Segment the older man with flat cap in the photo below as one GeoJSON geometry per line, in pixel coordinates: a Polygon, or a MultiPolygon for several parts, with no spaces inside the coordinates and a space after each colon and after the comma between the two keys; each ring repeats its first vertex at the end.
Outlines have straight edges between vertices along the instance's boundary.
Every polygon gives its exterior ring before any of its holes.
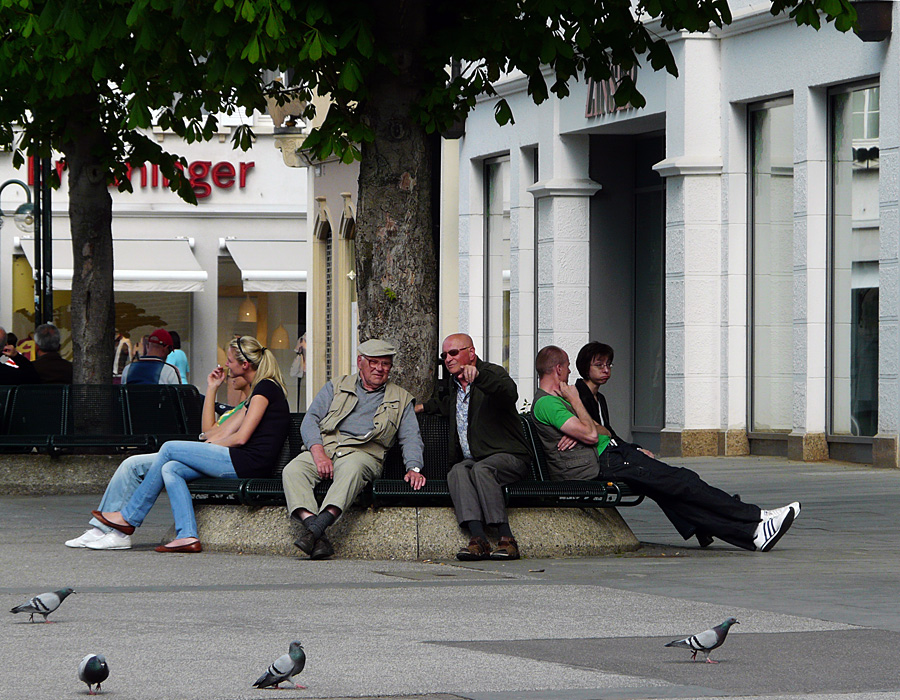
{"type": "Polygon", "coordinates": [[[414,399],[410,393],[388,380],[396,350],[392,344],[377,338],[359,344],[357,362],[358,374],[339,376],[326,383],[310,404],[300,428],[305,450],[284,468],[282,479],[290,517],[300,524],[301,533],[294,544],[312,559],[324,559],[335,553],[325,531],[356,498],[365,485],[380,476],[387,451],[399,439],[406,471],[405,479],[415,491],[426,483],[422,473],[424,449],[414,409],[414,399]],[[317,504],[313,490],[322,479],[333,479],[321,506],[317,504]]]}

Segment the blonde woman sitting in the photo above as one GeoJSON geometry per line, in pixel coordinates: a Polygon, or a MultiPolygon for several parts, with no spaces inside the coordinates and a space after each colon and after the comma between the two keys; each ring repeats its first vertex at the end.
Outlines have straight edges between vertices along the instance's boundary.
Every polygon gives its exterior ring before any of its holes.
{"type": "MultiPolygon", "coordinates": [[[[283,378],[274,355],[253,337],[243,336],[231,341],[227,353],[227,366],[232,376],[243,376],[251,386],[251,394],[240,427],[227,435],[217,434],[203,442],[171,441],[164,444],[147,474],[121,511],[113,512],[92,511],[92,515],[101,523],[129,536],[140,526],[164,487],[168,493],[175,522],[176,539],[155,549],[159,552],[202,552],[187,482],[203,477],[222,478],[270,477],[288,432],[290,417],[283,378]]],[[[212,381],[224,382],[224,368],[217,368],[210,376],[212,381]]]]}

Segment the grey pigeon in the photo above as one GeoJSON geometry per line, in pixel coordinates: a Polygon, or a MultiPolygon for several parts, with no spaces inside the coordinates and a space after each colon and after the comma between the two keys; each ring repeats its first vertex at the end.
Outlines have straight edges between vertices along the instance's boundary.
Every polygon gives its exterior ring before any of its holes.
{"type": "Polygon", "coordinates": [[[34,597],[28,601],[15,607],[10,610],[11,613],[30,613],[30,621],[34,623],[34,614],[39,614],[43,616],[45,622],[49,622],[46,617],[58,608],[64,599],[75,592],[70,588],[65,588],[52,592],[43,593],[34,597]]]}
{"type": "Polygon", "coordinates": [[[89,654],[82,659],[79,665],[78,672],[78,679],[88,684],[88,690],[91,695],[95,694],[91,687],[92,685],[96,684],[96,691],[99,692],[101,683],[107,679],[109,675],[109,669],[104,655],[89,654]]]}
{"type": "Polygon", "coordinates": [[[723,644],[731,626],[739,623],[735,618],[731,617],[719,625],[698,634],[683,639],[670,642],[665,645],[667,647],[675,647],[688,649],[692,651],[692,660],[695,660],[698,652],[705,653],[707,663],[717,663],[709,658],[710,652],[723,644]]]}
{"type": "MultiPolygon", "coordinates": [[[[288,653],[280,657],[270,665],[267,670],[252,686],[259,688],[277,688],[282,681],[289,680],[302,671],[305,665],[306,657],[300,641],[293,641],[290,645],[288,653]]],[[[305,689],[305,687],[296,683],[295,687],[299,689],[305,689]]]]}

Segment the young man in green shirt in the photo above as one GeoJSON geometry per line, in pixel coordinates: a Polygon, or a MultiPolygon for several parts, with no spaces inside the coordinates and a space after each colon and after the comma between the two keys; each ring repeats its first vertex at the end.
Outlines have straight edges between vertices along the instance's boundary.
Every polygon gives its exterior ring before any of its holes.
{"type": "Polygon", "coordinates": [[[790,527],[800,510],[798,502],[773,510],[766,510],[742,501],[706,483],[692,470],[674,467],[659,461],[633,445],[612,439],[608,429],[594,421],[585,407],[575,386],[569,385],[570,365],[567,353],[557,346],[547,346],[539,352],[535,362],[540,382],[532,407],[532,415],[547,457],[551,478],[561,480],[611,479],[624,481],[658,503],[685,539],[695,534],[715,537],[747,550],[770,551],[790,527]]]}

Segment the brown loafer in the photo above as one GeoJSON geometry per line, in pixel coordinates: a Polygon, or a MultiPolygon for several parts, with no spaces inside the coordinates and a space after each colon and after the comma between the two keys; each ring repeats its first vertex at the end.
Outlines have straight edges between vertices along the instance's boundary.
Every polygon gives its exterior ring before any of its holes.
{"type": "Polygon", "coordinates": [[[502,536],[499,541],[497,546],[490,554],[490,559],[495,560],[512,560],[519,559],[519,553],[516,540],[512,537],[502,536]]]}
{"type": "Polygon", "coordinates": [[[490,545],[483,537],[472,537],[467,546],[459,551],[456,556],[459,561],[478,561],[488,559],[490,555],[490,545]]]}
{"type": "Polygon", "coordinates": [[[120,532],[126,535],[130,535],[134,533],[135,529],[134,525],[123,525],[107,520],[102,514],[102,512],[95,510],[91,511],[93,517],[103,524],[120,532]]]}
{"type": "Polygon", "coordinates": [[[202,552],[202,546],[199,540],[192,543],[180,545],[174,547],[166,545],[160,545],[155,548],[155,552],[166,553],[198,553],[202,552]]]}

